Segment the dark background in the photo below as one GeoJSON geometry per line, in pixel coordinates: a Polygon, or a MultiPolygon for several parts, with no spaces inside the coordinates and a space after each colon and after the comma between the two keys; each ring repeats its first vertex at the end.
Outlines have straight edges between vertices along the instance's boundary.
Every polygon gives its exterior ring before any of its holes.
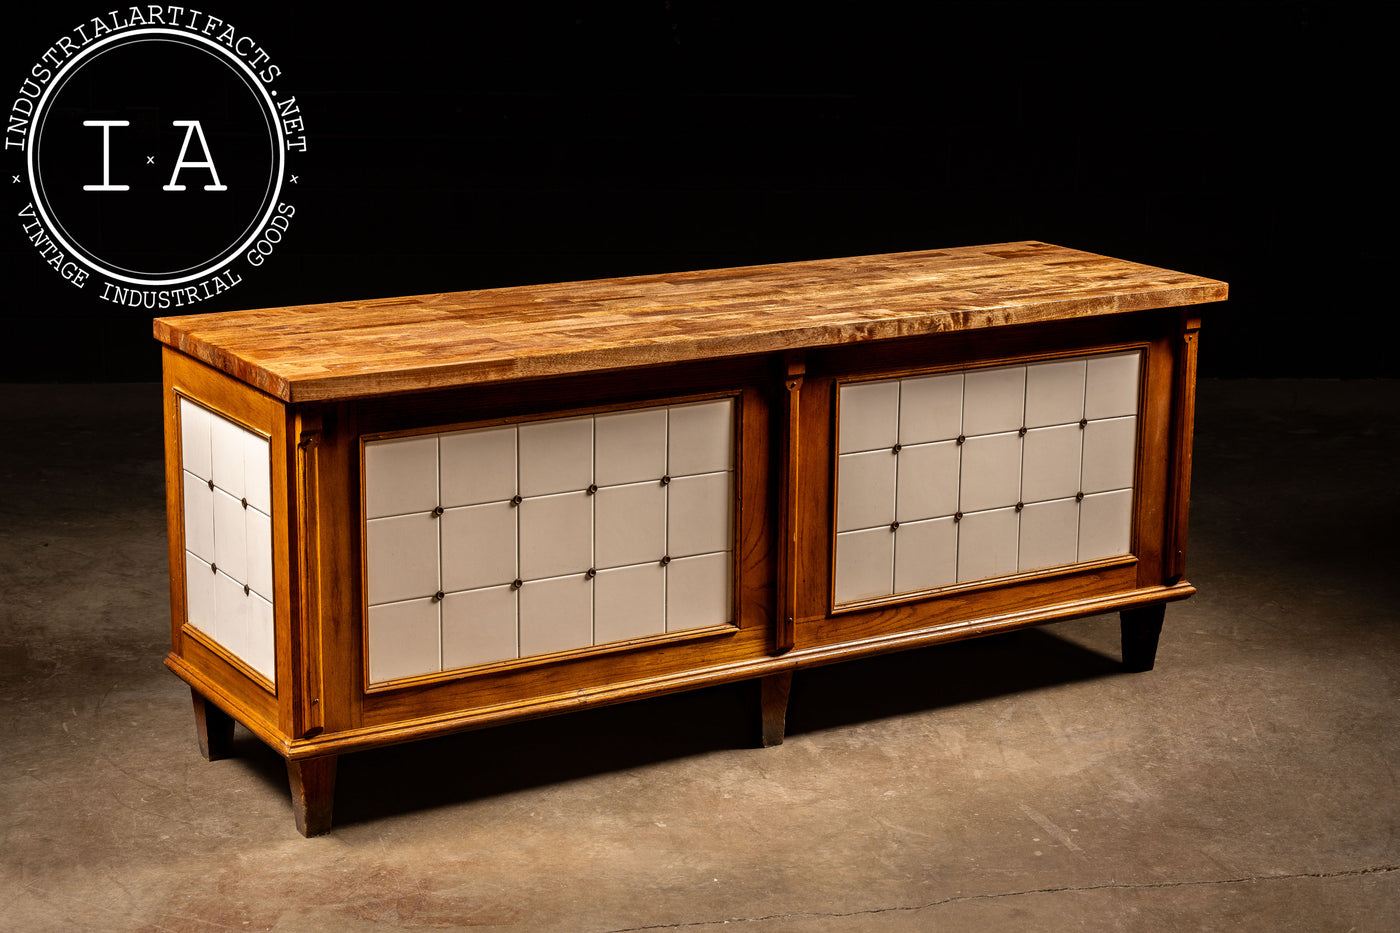
{"type": "MultiPolygon", "coordinates": [[[[1038,239],[1230,281],[1231,301],[1207,310],[1200,362],[1204,376],[1396,376],[1393,312],[1378,288],[1390,187],[1378,180],[1394,158],[1380,129],[1395,120],[1378,15],[1322,2],[717,2],[651,0],[625,3],[375,4],[201,5],[264,45],[305,114],[309,147],[287,196],[298,208],[289,241],[231,292],[191,308],[201,312],[1030,239],[1038,239]]],[[[128,381],[160,378],[148,312],[121,308],[73,288],[42,262],[13,217],[0,226],[6,340],[0,341],[0,378],[11,381],[128,381]]],[[[0,85],[13,95],[33,61],[59,36],[108,5],[25,5],[0,38],[0,85]]]]}

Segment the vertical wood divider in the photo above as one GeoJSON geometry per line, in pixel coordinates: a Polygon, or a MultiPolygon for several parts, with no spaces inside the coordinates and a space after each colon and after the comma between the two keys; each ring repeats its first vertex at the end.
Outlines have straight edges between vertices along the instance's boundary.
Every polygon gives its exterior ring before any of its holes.
{"type": "Polygon", "coordinates": [[[317,451],[322,429],[321,413],[303,411],[297,417],[296,475],[300,483],[296,503],[298,582],[297,628],[300,634],[293,658],[295,725],[294,734],[302,738],[313,737],[324,730],[324,719],[321,657],[322,653],[318,547],[319,488],[317,451]]]}
{"type": "Polygon", "coordinates": [[[805,354],[800,351],[788,351],[783,358],[783,387],[780,397],[784,397],[779,473],[779,509],[778,604],[776,616],[776,651],[781,654],[795,647],[795,621],[797,609],[798,543],[798,519],[800,476],[799,450],[800,395],[805,373],[805,354]]]}
{"type": "Polygon", "coordinates": [[[1170,499],[1168,514],[1169,525],[1165,565],[1167,581],[1173,583],[1183,579],[1185,572],[1185,551],[1187,538],[1194,424],[1198,334],[1201,323],[1199,312],[1183,314],[1179,338],[1172,435],[1172,480],[1169,485],[1170,499]]]}

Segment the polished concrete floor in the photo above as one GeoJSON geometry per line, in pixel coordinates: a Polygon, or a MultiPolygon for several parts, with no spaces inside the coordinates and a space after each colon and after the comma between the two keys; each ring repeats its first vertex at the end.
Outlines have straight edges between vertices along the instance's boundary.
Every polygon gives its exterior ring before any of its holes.
{"type": "Polygon", "coordinates": [[[532,931],[918,931],[1211,930],[1392,931],[1400,929],[1400,625],[1400,384],[1370,382],[1205,382],[1201,390],[1189,575],[1201,593],[1169,608],[1155,672],[1125,675],[1118,666],[1117,618],[1101,617],[797,674],[784,746],[753,749],[749,697],[742,686],[719,688],[342,758],[333,832],[308,841],[295,833],[281,760],[239,728],[236,759],[210,763],[198,757],[188,690],[162,667],[169,620],[157,386],[0,387],[0,931],[380,931],[473,928],[532,931]]]}

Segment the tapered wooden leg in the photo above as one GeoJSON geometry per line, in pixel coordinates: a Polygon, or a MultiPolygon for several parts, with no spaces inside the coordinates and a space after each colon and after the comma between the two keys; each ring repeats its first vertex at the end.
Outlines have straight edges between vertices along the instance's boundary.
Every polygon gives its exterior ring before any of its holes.
{"type": "Polygon", "coordinates": [[[759,684],[760,692],[761,744],[764,748],[779,745],[784,742],[786,713],[792,680],[792,671],[786,671],[760,678],[759,684]]]}
{"type": "Polygon", "coordinates": [[[1165,603],[1141,608],[1125,610],[1120,613],[1120,622],[1124,668],[1131,672],[1145,672],[1153,669],[1157,647],[1164,620],[1165,603]]]}
{"type": "Polygon", "coordinates": [[[297,760],[288,760],[287,765],[294,814],[298,831],[304,836],[310,837],[326,833],[331,828],[335,781],[338,759],[335,754],[320,757],[297,760]]]}
{"type": "Polygon", "coordinates": [[[230,716],[207,699],[197,691],[191,688],[199,748],[203,757],[211,761],[220,760],[231,756],[234,721],[230,716]]]}

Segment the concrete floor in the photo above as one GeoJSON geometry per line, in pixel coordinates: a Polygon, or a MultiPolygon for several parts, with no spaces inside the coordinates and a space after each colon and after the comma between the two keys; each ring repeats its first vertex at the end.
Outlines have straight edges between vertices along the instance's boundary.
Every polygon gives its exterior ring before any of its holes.
{"type": "Polygon", "coordinates": [[[239,728],[236,759],[209,764],[198,756],[187,689],[161,666],[169,631],[157,386],[0,387],[0,824],[0,931],[377,931],[476,928],[531,931],[718,930],[779,931],[1400,930],[1400,627],[1396,607],[1400,384],[1369,382],[1209,382],[1202,385],[1189,575],[1202,592],[1169,608],[1156,671],[1132,676],[1118,670],[1117,618],[1104,617],[797,674],[784,746],[757,751],[744,688],[721,688],[342,758],[333,833],[307,841],[294,831],[282,761],[239,728]]]}

